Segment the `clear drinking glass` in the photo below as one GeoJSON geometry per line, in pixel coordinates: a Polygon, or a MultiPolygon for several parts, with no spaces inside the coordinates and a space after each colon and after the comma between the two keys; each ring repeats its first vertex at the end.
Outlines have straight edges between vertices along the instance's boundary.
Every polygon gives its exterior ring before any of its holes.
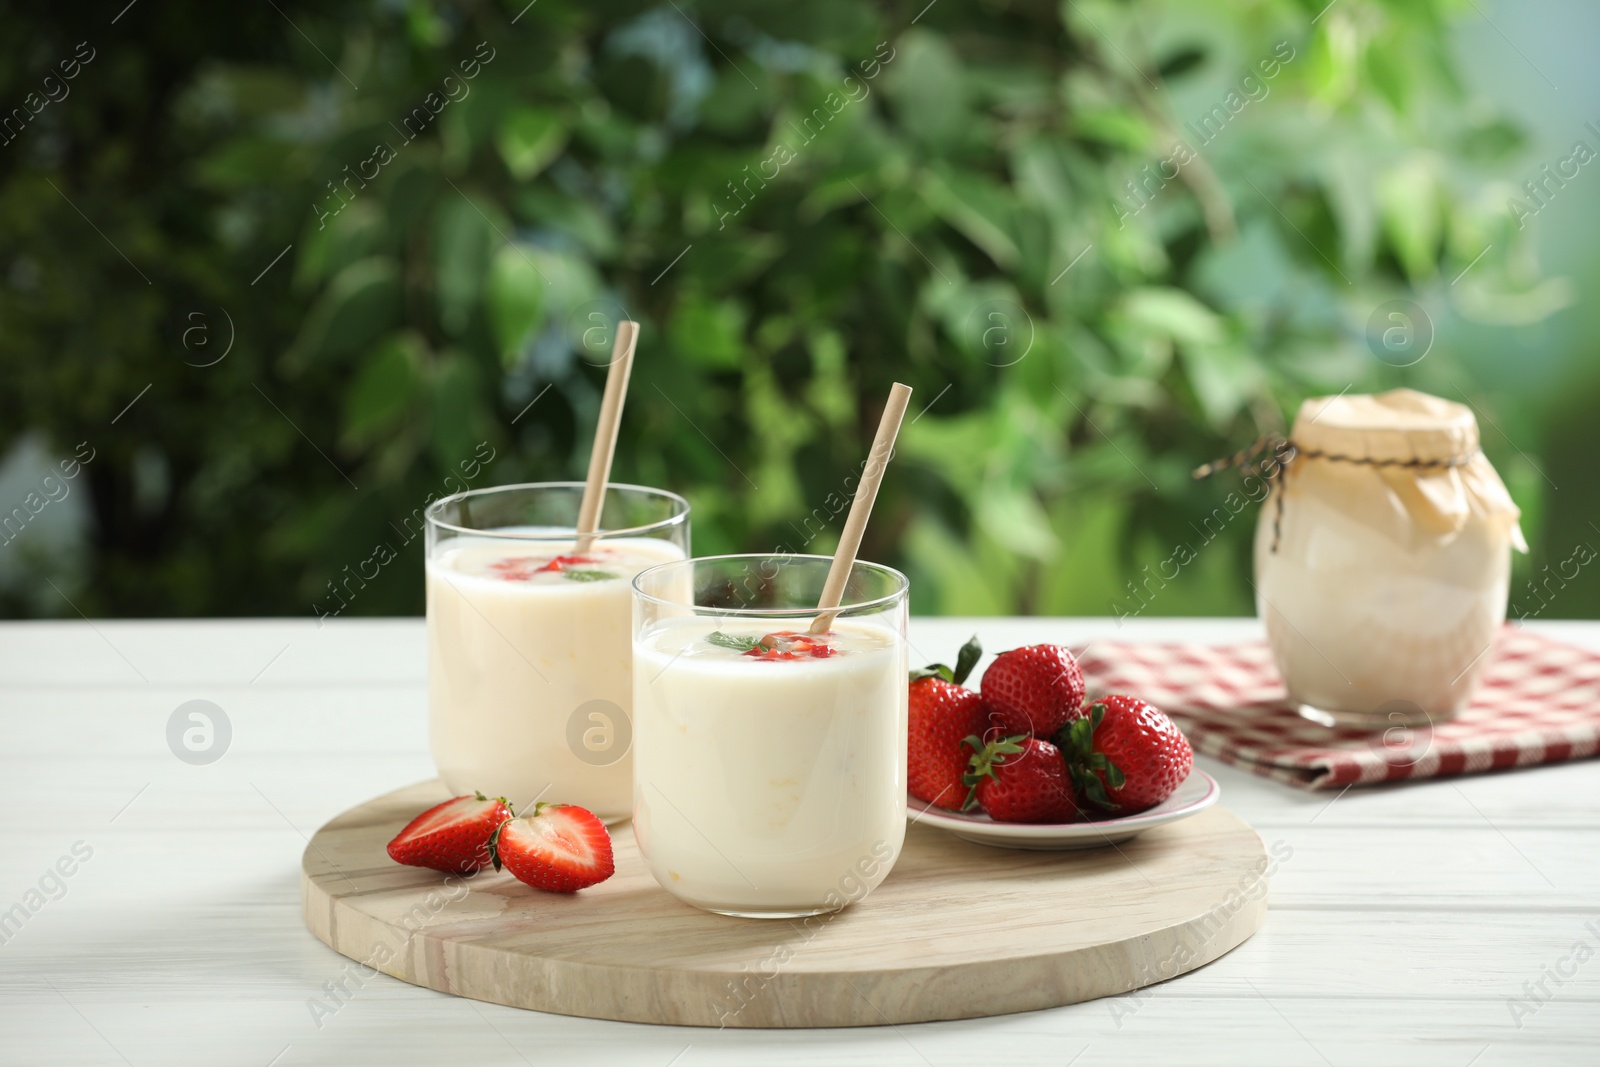
{"type": "Polygon", "coordinates": [[[673,896],[705,910],[744,917],[798,917],[835,911],[863,898],[885,879],[900,853],[905,831],[907,696],[907,578],[891,568],[858,561],[852,570],[837,617],[823,635],[808,635],[831,560],[827,557],[734,555],[666,563],[634,578],[634,831],[652,874],[673,896]]]}
{"type": "Polygon", "coordinates": [[[431,751],[439,773],[454,795],[476,791],[509,798],[521,811],[536,799],[581,805],[609,822],[627,818],[632,808],[630,581],[641,570],[689,555],[689,504],[675,493],[616,483],[607,487],[598,536],[583,554],[575,553],[577,519],[584,483],[562,482],[510,485],[469,491],[436,501],[427,508],[426,583],[431,751]]]}

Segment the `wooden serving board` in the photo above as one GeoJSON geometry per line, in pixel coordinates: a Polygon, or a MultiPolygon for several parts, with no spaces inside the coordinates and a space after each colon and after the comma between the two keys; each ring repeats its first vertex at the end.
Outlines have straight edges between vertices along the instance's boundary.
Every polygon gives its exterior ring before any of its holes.
{"type": "Polygon", "coordinates": [[[571,896],[538,892],[492,870],[465,880],[395,864],[386,857],[386,842],[414,815],[448,796],[437,780],[402,789],[353,808],[318,830],[302,859],[302,910],[311,933],[362,965],[437,991],[541,1011],[624,1021],[719,1027],[830,1027],[892,1024],[997,1015],[1063,1005],[1123,992],[1174,977],[1220,957],[1256,932],[1266,915],[1267,856],[1257,834],[1221,807],[1101,850],[1060,853],[1006,850],[970,843],[931,827],[911,825],[903,854],[888,879],[868,899],[837,914],[804,920],[737,919],[701,912],[670,897],[649,875],[628,826],[614,827],[617,873],[607,882],[571,896]]]}

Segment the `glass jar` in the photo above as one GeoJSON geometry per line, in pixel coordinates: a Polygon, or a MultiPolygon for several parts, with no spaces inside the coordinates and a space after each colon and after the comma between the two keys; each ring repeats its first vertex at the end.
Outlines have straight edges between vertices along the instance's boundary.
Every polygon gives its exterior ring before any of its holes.
{"type": "Polygon", "coordinates": [[[674,562],[643,572],[634,579],[635,837],[654,877],[670,894],[703,910],[744,917],[798,917],[836,911],[867,896],[886,877],[902,849],[906,819],[907,643],[907,579],[892,568],[857,561],[836,617],[820,635],[809,633],[831,560],[827,557],[738,555],[674,562]]]}
{"type": "Polygon", "coordinates": [[[583,806],[607,821],[627,819],[632,807],[631,728],[631,580],[640,570],[689,555],[689,505],[683,498],[657,489],[611,484],[606,489],[598,535],[583,553],[576,552],[576,527],[583,482],[512,485],[474,490],[438,500],[427,508],[426,582],[430,739],[434,762],[451,793],[507,797],[520,812],[538,799],[583,806]]]}
{"type": "Polygon", "coordinates": [[[1512,546],[1525,552],[1518,510],[1479,445],[1478,428],[1470,408],[1422,393],[1399,389],[1385,394],[1309,399],[1298,412],[1289,449],[1259,521],[1255,541],[1256,603],[1289,695],[1304,715],[1322,723],[1373,728],[1437,723],[1453,717],[1469,702],[1505,618],[1512,546]]]}

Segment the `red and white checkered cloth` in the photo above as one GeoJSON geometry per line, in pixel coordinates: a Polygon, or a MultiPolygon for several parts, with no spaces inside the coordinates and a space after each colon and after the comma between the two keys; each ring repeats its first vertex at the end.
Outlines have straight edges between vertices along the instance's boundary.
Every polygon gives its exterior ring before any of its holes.
{"type": "Polygon", "coordinates": [[[1115,692],[1138,696],[1167,712],[1186,734],[1196,751],[1282,782],[1313,789],[1414,778],[1440,777],[1584,758],[1600,752],[1600,655],[1509,626],[1501,633],[1481,686],[1468,708],[1453,721],[1429,727],[1372,731],[1321,726],[1300,716],[1291,705],[1266,643],[1224,645],[1093,643],[1079,659],[1092,697],[1115,692]]]}

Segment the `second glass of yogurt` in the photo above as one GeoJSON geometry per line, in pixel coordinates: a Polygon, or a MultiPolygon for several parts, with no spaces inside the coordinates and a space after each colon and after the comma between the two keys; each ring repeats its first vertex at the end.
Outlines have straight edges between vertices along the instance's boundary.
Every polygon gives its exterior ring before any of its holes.
{"type": "Polygon", "coordinates": [[[427,509],[426,585],[431,749],[438,771],[453,794],[478,792],[510,799],[519,812],[540,800],[585,806],[608,822],[626,819],[632,810],[630,582],[639,571],[689,555],[689,504],[675,493],[615,483],[606,488],[598,535],[580,551],[575,530],[584,484],[574,482],[509,485],[466,492],[433,502],[427,509]]]}
{"type": "Polygon", "coordinates": [[[792,918],[836,911],[863,898],[882,882],[899,856],[906,828],[907,578],[889,567],[856,561],[840,606],[824,633],[810,633],[831,561],[828,557],[737,555],[671,562],[640,573],[634,578],[634,831],[655,880],[680,900],[708,911],[743,917],[792,918]]]}

